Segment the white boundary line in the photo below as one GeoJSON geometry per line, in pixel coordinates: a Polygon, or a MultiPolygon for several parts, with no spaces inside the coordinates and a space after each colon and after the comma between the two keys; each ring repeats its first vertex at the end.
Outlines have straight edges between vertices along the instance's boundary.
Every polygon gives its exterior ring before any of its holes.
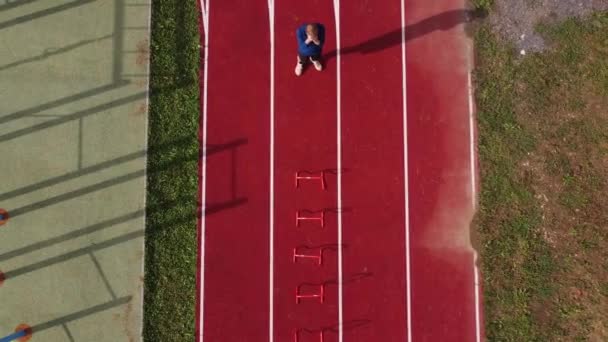
{"type": "Polygon", "coordinates": [[[206,160],[207,138],[207,111],[208,77],[209,43],[209,4],[211,0],[200,0],[201,16],[202,16],[205,39],[204,42],[204,77],[203,105],[202,118],[203,122],[202,133],[202,145],[201,167],[202,171],[201,200],[201,230],[199,238],[200,240],[200,256],[201,260],[200,264],[199,277],[200,284],[199,293],[199,342],[203,342],[204,337],[204,300],[205,250],[205,218],[206,196],[206,160]]]}
{"type": "Polygon", "coordinates": [[[274,342],[274,137],[274,119],[275,115],[274,110],[274,91],[275,87],[274,66],[275,53],[274,38],[275,34],[274,29],[274,0],[268,0],[269,27],[270,43],[270,131],[270,178],[269,201],[269,328],[269,342],[274,342]]]}
{"type": "MultiPolygon", "coordinates": [[[[472,71],[471,62],[468,72],[468,94],[469,116],[470,153],[471,192],[471,200],[472,210],[476,211],[477,204],[476,179],[475,154],[475,141],[474,118],[474,104],[472,80],[472,71]]],[[[476,333],[476,341],[481,342],[481,330],[480,307],[480,292],[479,269],[477,264],[478,258],[477,251],[474,250],[473,266],[474,270],[475,311],[476,333]]],[[[472,52],[469,56],[473,56],[472,52]]]]}
{"type": "Polygon", "coordinates": [[[337,217],[338,221],[338,307],[338,341],[343,342],[343,264],[342,241],[342,160],[341,129],[341,56],[340,49],[341,45],[340,38],[340,0],[334,0],[334,9],[336,33],[336,61],[337,101],[336,105],[337,125],[337,205],[339,209],[337,217]]]}
{"type": "Polygon", "coordinates": [[[411,315],[411,280],[410,257],[410,238],[409,215],[409,173],[408,169],[409,165],[408,161],[407,122],[407,99],[406,60],[406,51],[405,0],[401,0],[401,16],[402,38],[402,81],[403,103],[403,130],[404,138],[403,142],[404,146],[404,185],[405,207],[405,234],[406,266],[406,307],[407,339],[408,342],[412,342],[411,315]]]}
{"type": "MultiPolygon", "coordinates": [[[[209,20],[208,15],[209,10],[208,5],[208,0],[207,2],[204,0],[200,0],[201,16],[202,16],[203,26],[205,32],[205,36],[207,36],[208,28],[208,24],[209,20]]],[[[205,42],[207,43],[207,39],[205,42]]]]}
{"type": "Polygon", "coordinates": [[[476,184],[475,151],[474,122],[474,114],[473,95],[472,78],[471,74],[472,70],[469,70],[468,75],[468,99],[469,113],[470,147],[470,161],[471,183],[471,202],[473,209],[476,209],[476,184]]]}
{"type": "Polygon", "coordinates": [[[476,332],[476,341],[481,342],[481,332],[480,311],[480,299],[479,292],[480,288],[479,275],[479,271],[477,265],[478,255],[476,251],[474,251],[474,258],[473,262],[474,266],[474,275],[475,297],[475,310],[476,332]]]}

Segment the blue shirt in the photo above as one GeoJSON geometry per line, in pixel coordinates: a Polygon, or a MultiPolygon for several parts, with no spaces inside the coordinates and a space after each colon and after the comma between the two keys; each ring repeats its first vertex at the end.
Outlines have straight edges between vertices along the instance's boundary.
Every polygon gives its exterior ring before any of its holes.
{"type": "Polygon", "coordinates": [[[319,46],[312,42],[308,44],[304,43],[307,39],[306,30],[307,24],[303,24],[297,29],[296,34],[298,45],[298,51],[300,55],[306,56],[310,56],[321,55],[323,45],[325,41],[325,30],[324,26],[320,24],[316,24],[318,27],[318,36],[320,44],[319,46]]]}

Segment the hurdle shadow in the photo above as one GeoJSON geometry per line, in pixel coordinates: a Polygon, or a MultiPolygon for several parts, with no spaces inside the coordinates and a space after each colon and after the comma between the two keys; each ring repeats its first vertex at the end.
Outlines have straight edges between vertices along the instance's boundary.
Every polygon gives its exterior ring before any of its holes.
{"type": "Polygon", "coordinates": [[[319,214],[324,213],[322,214],[327,214],[332,213],[330,214],[349,213],[353,211],[354,210],[350,207],[344,207],[340,208],[334,207],[330,207],[321,209],[318,210],[300,209],[299,212],[313,215],[314,214],[319,214]]]}
{"type": "Polygon", "coordinates": [[[343,243],[342,245],[335,243],[333,244],[325,244],[312,246],[310,245],[304,245],[304,244],[294,247],[294,263],[296,259],[296,252],[300,250],[299,254],[300,253],[305,250],[310,251],[314,250],[319,251],[319,256],[320,258],[319,260],[320,264],[328,252],[332,252],[333,255],[337,254],[340,250],[344,250],[348,248],[348,245],[343,243]]]}
{"type": "Polygon", "coordinates": [[[299,248],[310,250],[316,249],[320,249],[324,251],[326,250],[336,252],[341,248],[343,250],[348,248],[348,244],[342,244],[340,248],[340,245],[335,243],[333,244],[326,244],[310,246],[311,245],[299,245],[294,248],[301,249],[299,248]]]}
{"type": "MultiPolygon", "coordinates": [[[[371,325],[372,321],[368,319],[360,319],[358,320],[352,320],[344,322],[343,321],[342,327],[343,331],[350,331],[366,326],[371,325]]],[[[322,328],[324,331],[338,333],[340,326],[340,324],[334,324],[336,325],[329,326],[322,328]]]]}
{"type": "Polygon", "coordinates": [[[324,326],[317,329],[312,329],[304,328],[298,329],[296,334],[306,333],[307,334],[315,335],[327,333],[333,333],[338,334],[341,326],[342,326],[342,331],[352,331],[372,324],[372,321],[368,319],[360,319],[356,320],[351,320],[343,322],[342,325],[338,323],[334,324],[335,325],[324,326]]]}
{"type": "MultiPolygon", "coordinates": [[[[351,284],[369,278],[373,277],[374,274],[371,272],[358,272],[360,273],[355,273],[347,276],[342,279],[342,283],[343,285],[347,284],[351,284]]],[[[333,285],[339,285],[338,279],[330,279],[319,283],[305,282],[299,284],[298,286],[301,287],[305,286],[308,287],[326,286],[333,285]]]]}

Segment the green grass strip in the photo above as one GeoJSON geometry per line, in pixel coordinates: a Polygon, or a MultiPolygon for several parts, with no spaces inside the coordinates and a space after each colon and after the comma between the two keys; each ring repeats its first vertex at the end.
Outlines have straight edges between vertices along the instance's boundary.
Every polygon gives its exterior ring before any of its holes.
{"type": "Polygon", "coordinates": [[[196,256],[196,214],[198,178],[199,87],[198,83],[199,51],[198,13],[195,1],[171,0],[152,0],[151,76],[150,91],[147,207],[144,310],[144,340],[164,342],[173,341],[194,341],[196,256]]]}

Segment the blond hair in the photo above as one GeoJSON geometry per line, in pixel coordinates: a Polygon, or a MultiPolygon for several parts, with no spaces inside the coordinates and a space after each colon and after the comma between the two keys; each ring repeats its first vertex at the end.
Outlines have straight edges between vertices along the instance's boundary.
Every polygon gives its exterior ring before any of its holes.
{"type": "Polygon", "coordinates": [[[318,31],[319,31],[318,25],[314,24],[308,24],[306,27],[306,33],[308,34],[316,37],[318,35],[318,31]]]}

